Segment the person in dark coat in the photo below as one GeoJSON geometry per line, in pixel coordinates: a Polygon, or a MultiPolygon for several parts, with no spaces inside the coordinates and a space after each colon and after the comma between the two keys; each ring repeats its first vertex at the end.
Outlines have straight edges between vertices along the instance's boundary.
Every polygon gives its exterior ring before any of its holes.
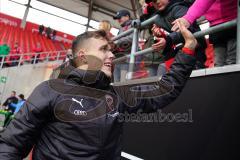
{"type": "MultiPolygon", "coordinates": [[[[159,0],[155,2],[154,6],[156,6],[158,11],[159,12],[155,13],[160,15],[160,18],[157,23],[153,28],[152,30],[155,37],[161,37],[165,37],[165,39],[160,39],[163,41],[160,41],[156,38],[157,43],[151,46],[157,51],[164,49],[163,50],[163,54],[169,55],[164,57],[167,59],[174,57],[177,52],[175,49],[175,45],[176,45],[183,41],[183,38],[179,32],[172,32],[171,28],[172,28],[173,24],[172,23],[177,19],[181,17],[187,13],[190,4],[182,0],[159,0]],[[160,30],[163,29],[169,33],[169,35],[160,30]]],[[[196,49],[196,53],[197,63],[195,67],[196,69],[205,68],[206,54],[205,56],[206,42],[204,37],[202,38],[198,38],[198,46],[196,49]]],[[[201,30],[200,29],[196,22],[189,27],[189,29],[192,33],[196,32],[201,30]]]]}
{"type": "Polygon", "coordinates": [[[122,115],[136,113],[140,110],[144,112],[155,112],[175,100],[180,93],[188,79],[195,64],[194,50],[197,44],[196,40],[190,32],[179,23],[183,35],[185,39],[185,43],[184,47],[177,55],[170,71],[166,74],[162,76],[161,80],[147,84],[136,84],[120,86],[116,84],[110,85],[112,73],[112,64],[114,57],[105,31],[90,31],[77,36],[72,45],[73,58],[72,69],[68,71],[64,79],[59,78],[46,81],[37,86],[8,126],[0,136],[0,160],[13,160],[24,159],[32,149],[33,160],[40,159],[54,160],[61,159],[103,160],[121,160],[123,129],[124,121],[122,115]]]}

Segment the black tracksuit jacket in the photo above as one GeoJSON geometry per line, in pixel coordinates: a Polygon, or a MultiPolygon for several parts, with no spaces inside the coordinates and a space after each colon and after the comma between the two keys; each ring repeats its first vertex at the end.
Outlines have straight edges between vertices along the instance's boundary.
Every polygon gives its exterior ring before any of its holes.
{"type": "Polygon", "coordinates": [[[119,120],[121,114],[126,113],[135,113],[140,109],[144,112],[153,112],[164,107],[177,98],[188,79],[195,64],[195,57],[182,53],[178,53],[172,66],[169,72],[162,76],[161,80],[147,84],[127,85],[120,87],[114,87],[110,85],[110,81],[103,72],[98,72],[97,76],[78,69],[73,69],[65,79],[54,79],[46,81],[36,87],[24,105],[20,110],[0,137],[0,160],[20,160],[27,156],[33,147],[33,160],[117,160],[121,158],[123,126],[124,122],[119,120]]]}

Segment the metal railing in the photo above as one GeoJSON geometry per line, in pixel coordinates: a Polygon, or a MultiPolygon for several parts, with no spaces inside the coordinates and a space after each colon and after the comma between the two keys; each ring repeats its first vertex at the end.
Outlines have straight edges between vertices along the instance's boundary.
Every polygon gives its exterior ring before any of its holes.
{"type": "MultiPolygon", "coordinates": [[[[202,37],[209,34],[215,33],[221,30],[227,29],[233,27],[237,25],[237,20],[233,20],[228,22],[212,27],[211,27],[205,30],[193,33],[195,34],[193,35],[197,38],[202,37]]],[[[141,55],[153,52],[154,50],[152,48],[148,48],[141,51],[135,52],[134,52],[129,55],[126,55],[122,57],[118,58],[113,61],[113,63],[116,63],[124,61],[129,58],[132,57],[141,55]]]]}
{"type": "Polygon", "coordinates": [[[237,53],[236,57],[237,55],[236,59],[236,63],[239,64],[240,64],[240,0],[238,0],[238,13],[237,26],[238,26],[237,29],[237,50],[236,51],[237,53]]]}
{"type": "MultiPolygon", "coordinates": [[[[137,51],[137,45],[139,41],[138,36],[140,29],[152,24],[157,24],[158,26],[162,26],[160,25],[158,20],[160,17],[159,15],[155,15],[155,16],[141,23],[139,23],[139,20],[134,20],[132,23],[132,28],[120,34],[112,39],[112,41],[115,41],[122,38],[123,37],[133,33],[132,49],[130,55],[126,55],[122,57],[118,58],[113,61],[113,63],[118,63],[125,60],[130,58],[130,63],[134,63],[135,57],[136,56],[145,54],[150,53],[154,51],[152,48],[148,48],[141,51],[137,51]]],[[[238,22],[237,20],[233,20],[219,25],[208,28],[208,29],[193,33],[196,38],[202,37],[209,34],[215,33],[222,30],[228,29],[235,26],[240,23],[240,16],[238,16],[238,22]]],[[[129,75],[127,75],[127,79],[130,81],[122,82],[113,83],[112,85],[116,84],[119,85],[122,83],[123,84],[130,83],[132,77],[132,73],[133,69],[132,66],[134,65],[129,65],[129,75]]],[[[240,36],[239,26],[238,29],[238,34],[237,43],[238,47],[237,54],[237,63],[240,63],[240,46],[239,42],[240,36]]],[[[146,78],[145,78],[139,81],[143,82],[147,80],[146,78]]],[[[238,14],[240,14],[239,7],[239,3],[238,6],[238,14]]]]}
{"type": "Polygon", "coordinates": [[[39,52],[40,53],[32,52],[20,54],[14,54],[4,55],[0,55],[0,69],[1,69],[6,66],[8,67],[15,66],[20,66],[24,64],[24,63],[28,63],[35,64],[39,62],[45,62],[58,60],[65,59],[66,57],[67,50],[60,50],[62,51],[57,51],[39,52]]]}

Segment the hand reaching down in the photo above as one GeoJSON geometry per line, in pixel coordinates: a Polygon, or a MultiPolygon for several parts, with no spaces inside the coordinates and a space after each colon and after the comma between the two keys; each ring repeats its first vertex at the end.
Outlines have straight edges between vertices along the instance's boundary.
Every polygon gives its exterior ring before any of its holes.
{"type": "Polygon", "coordinates": [[[171,30],[175,32],[178,31],[179,33],[180,30],[177,24],[178,20],[179,21],[187,28],[189,28],[190,24],[185,18],[179,18],[172,22],[173,26],[172,26],[171,30]]]}

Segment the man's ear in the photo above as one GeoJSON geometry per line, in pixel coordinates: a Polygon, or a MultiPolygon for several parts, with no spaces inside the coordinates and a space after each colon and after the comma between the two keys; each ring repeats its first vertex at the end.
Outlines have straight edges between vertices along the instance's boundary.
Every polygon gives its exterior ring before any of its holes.
{"type": "Polygon", "coordinates": [[[78,53],[77,54],[77,58],[82,62],[86,63],[87,62],[86,55],[86,51],[84,49],[80,49],[78,53]]]}

